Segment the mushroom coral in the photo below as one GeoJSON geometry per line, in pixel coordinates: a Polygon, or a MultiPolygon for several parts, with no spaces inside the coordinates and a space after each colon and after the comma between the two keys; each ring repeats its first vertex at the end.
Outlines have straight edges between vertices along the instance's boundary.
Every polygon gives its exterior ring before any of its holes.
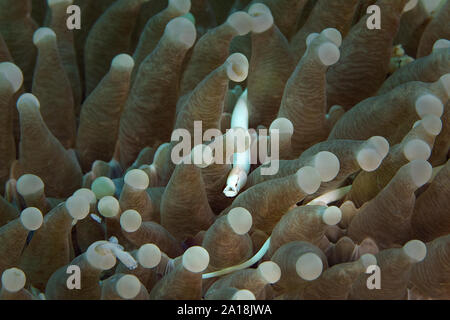
{"type": "Polygon", "coordinates": [[[450,0],[431,7],[429,0],[60,0],[0,0],[0,300],[265,300],[450,299],[450,161],[450,30],[448,25],[450,0]],[[66,20],[71,17],[70,6],[80,7],[81,29],[72,29],[66,20]],[[81,289],[74,274],[80,272],[81,289]]]}

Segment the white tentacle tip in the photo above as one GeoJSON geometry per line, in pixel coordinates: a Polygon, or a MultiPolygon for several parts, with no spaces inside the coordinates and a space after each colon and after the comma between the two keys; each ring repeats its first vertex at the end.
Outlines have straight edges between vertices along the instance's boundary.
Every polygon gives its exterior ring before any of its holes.
{"type": "Polygon", "coordinates": [[[34,110],[38,109],[39,111],[40,105],[39,100],[34,95],[29,93],[24,93],[26,94],[21,95],[17,101],[17,108],[19,112],[29,110],[34,110]]]}
{"type": "Polygon", "coordinates": [[[135,64],[134,60],[130,55],[126,54],[120,54],[116,56],[115,56],[111,63],[112,68],[120,71],[131,72],[134,67],[135,64]]]}
{"type": "Polygon", "coordinates": [[[434,115],[431,114],[426,116],[420,120],[422,125],[427,132],[428,133],[433,136],[438,136],[441,131],[443,126],[442,122],[440,118],[434,115]]]}
{"type": "Polygon", "coordinates": [[[330,66],[338,62],[340,58],[340,53],[339,49],[335,43],[331,42],[325,42],[318,47],[317,52],[319,58],[322,63],[326,66],[330,66]]]}
{"type": "Polygon", "coordinates": [[[116,291],[119,296],[124,299],[132,299],[136,297],[139,293],[141,289],[141,284],[139,280],[135,275],[128,274],[123,276],[117,281],[116,286],[116,291]]]}
{"type": "Polygon", "coordinates": [[[403,150],[403,152],[404,156],[409,160],[407,161],[420,160],[426,160],[430,157],[431,153],[431,149],[428,144],[423,141],[424,140],[417,139],[413,139],[406,144],[403,150]]]}
{"type": "Polygon", "coordinates": [[[302,255],[297,259],[296,266],[296,271],[299,276],[303,279],[307,281],[311,281],[317,279],[321,275],[323,268],[323,263],[320,257],[314,253],[310,252],[302,255]]]}
{"type": "Polygon", "coordinates": [[[291,136],[293,135],[294,131],[294,127],[292,123],[289,119],[282,117],[275,119],[271,124],[269,128],[269,131],[274,130],[278,130],[281,135],[285,134],[291,136]]]}
{"type": "Polygon", "coordinates": [[[328,39],[334,43],[337,47],[340,47],[342,43],[342,36],[338,29],[332,28],[326,28],[320,33],[323,35],[328,39]]]}
{"type": "Polygon", "coordinates": [[[426,256],[427,252],[427,249],[426,244],[419,240],[412,240],[408,242],[403,246],[403,249],[406,255],[412,259],[413,261],[418,262],[422,261],[426,256]]]}
{"type": "Polygon", "coordinates": [[[100,199],[106,196],[113,196],[116,190],[115,184],[114,183],[110,178],[101,176],[95,179],[91,185],[91,189],[94,193],[96,195],[97,199],[100,199]]]}
{"type": "Polygon", "coordinates": [[[337,224],[341,221],[342,215],[342,210],[335,206],[331,206],[327,208],[326,208],[324,212],[323,211],[322,219],[324,223],[330,226],[336,225],[337,224]]]}
{"type": "Polygon", "coordinates": [[[252,216],[248,210],[244,208],[240,207],[236,207],[236,208],[231,209],[227,215],[227,220],[230,226],[236,234],[240,235],[244,235],[245,234],[251,229],[253,221],[252,216]]]}
{"type": "Polygon", "coordinates": [[[418,188],[422,186],[428,182],[431,178],[432,174],[432,167],[430,163],[424,160],[414,160],[410,162],[405,166],[409,166],[409,172],[412,180],[416,187],[418,188]]]}
{"type": "Polygon", "coordinates": [[[296,173],[298,186],[307,194],[312,194],[316,192],[319,188],[321,183],[321,179],[318,170],[313,167],[307,166],[300,168],[296,173]]]}
{"type": "Polygon", "coordinates": [[[375,150],[371,148],[365,148],[361,150],[360,150],[357,155],[357,161],[359,165],[364,171],[371,172],[377,169],[380,165],[383,159],[379,153],[375,150]]]}
{"type": "Polygon", "coordinates": [[[266,31],[274,25],[274,20],[271,12],[269,8],[264,4],[260,3],[256,3],[251,5],[248,11],[249,14],[252,18],[252,32],[261,33],[266,31]]]}
{"type": "Polygon", "coordinates": [[[370,138],[369,137],[368,141],[375,149],[383,159],[385,158],[389,151],[389,143],[386,138],[385,138],[381,136],[374,136],[370,138]]]}
{"type": "Polygon", "coordinates": [[[118,215],[120,211],[120,206],[118,200],[112,196],[106,196],[102,198],[98,202],[97,206],[99,213],[103,216],[109,218],[114,217],[118,215]]]}
{"type": "Polygon", "coordinates": [[[340,168],[340,164],[339,160],[336,155],[327,151],[323,151],[316,154],[314,158],[314,166],[317,170],[319,172],[320,178],[322,182],[327,182],[331,181],[338,175],[340,168]]]}
{"type": "Polygon", "coordinates": [[[126,184],[136,189],[140,190],[144,190],[148,188],[149,184],[149,178],[147,174],[142,170],[138,169],[133,169],[129,171],[125,174],[124,180],[125,184],[126,184]]]}
{"type": "Polygon", "coordinates": [[[254,294],[250,291],[246,289],[243,289],[238,291],[232,296],[231,300],[256,300],[256,298],[254,294]]]}
{"type": "Polygon", "coordinates": [[[34,231],[38,229],[42,226],[43,222],[43,216],[41,212],[38,208],[32,207],[28,207],[21,212],[20,219],[21,222],[24,227],[25,228],[30,231],[34,231]]]}
{"type": "Polygon", "coordinates": [[[173,8],[179,12],[181,16],[182,15],[185,14],[189,12],[191,8],[191,1],[189,0],[169,0],[169,2],[168,4],[170,8],[173,8]]]}
{"type": "Polygon", "coordinates": [[[445,49],[450,47],[450,41],[446,39],[438,39],[433,45],[433,51],[440,49],[445,49]]]}
{"type": "Polygon", "coordinates": [[[178,17],[171,20],[167,25],[165,31],[169,38],[175,41],[185,45],[187,48],[191,48],[194,44],[196,39],[196,29],[193,23],[188,19],[184,17],[178,17]]]}
{"type": "Polygon", "coordinates": [[[376,257],[373,254],[367,253],[360,257],[360,260],[366,270],[369,266],[373,265],[377,265],[377,261],[376,257]]]}
{"type": "Polygon", "coordinates": [[[44,192],[44,184],[42,180],[37,176],[32,174],[23,174],[17,181],[16,187],[17,191],[21,196],[25,197],[28,195],[30,195],[44,192]]]}
{"type": "Polygon", "coordinates": [[[89,264],[98,269],[103,270],[107,270],[113,268],[116,263],[116,258],[110,250],[106,250],[102,249],[102,245],[108,244],[108,241],[101,240],[103,241],[98,241],[91,244],[88,248],[86,252],[86,259],[88,260],[89,264]]]}
{"type": "Polygon", "coordinates": [[[432,114],[440,118],[442,115],[444,110],[444,106],[440,99],[435,96],[436,95],[428,94],[424,94],[417,99],[415,105],[416,111],[420,118],[422,118],[429,114],[432,114]]]}
{"type": "Polygon", "coordinates": [[[138,252],[137,253],[137,259],[140,265],[144,267],[145,268],[152,268],[156,267],[160,263],[162,255],[160,250],[158,246],[148,243],[150,244],[145,244],[139,248],[138,252]]]}
{"type": "Polygon", "coordinates": [[[73,0],[47,0],[47,3],[49,7],[50,7],[61,4],[68,5],[69,5],[73,4],[73,0]]]}
{"type": "Polygon", "coordinates": [[[317,33],[310,33],[306,38],[306,40],[305,41],[307,46],[308,46],[321,34],[317,33]]]}
{"type": "Polygon", "coordinates": [[[21,87],[23,83],[23,74],[21,70],[18,66],[13,63],[9,62],[4,62],[0,63],[0,76],[2,76],[6,78],[11,85],[13,89],[14,92],[17,92],[21,87]]]}
{"type": "Polygon", "coordinates": [[[252,20],[251,16],[247,13],[243,11],[237,11],[230,15],[227,20],[227,23],[235,29],[238,34],[238,35],[242,36],[248,34],[252,29],[252,20]]]}
{"type": "Polygon", "coordinates": [[[2,286],[3,288],[9,292],[15,293],[23,289],[26,283],[26,277],[24,272],[20,269],[13,267],[15,268],[6,269],[2,274],[1,280],[2,286]]]}
{"type": "Polygon", "coordinates": [[[189,271],[195,273],[199,273],[204,271],[208,267],[210,258],[207,250],[202,247],[198,246],[194,246],[187,249],[183,255],[182,260],[183,267],[189,271]]]}
{"type": "Polygon", "coordinates": [[[230,55],[227,60],[227,75],[229,79],[235,82],[240,82],[244,81],[247,77],[248,73],[249,64],[248,60],[245,55],[244,55],[240,53],[235,53],[231,55],[230,55]]]}
{"type": "Polygon", "coordinates": [[[78,189],[73,195],[79,197],[77,196],[83,197],[87,200],[90,205],[96,204],[97,200],[96,196],[92,190],[85,188],[80,188],[82,189],[78,189]]]}
{"type": "Polygon", "coordinates": [[[262,277],[267,283],[272,284],[273,284],[279,281],[281,277],[281,270],[279,266],[275,262],[271,261],[267,261],[262,263],[258,266],[258,269],[262,277]]]}
{"type": "Polygon", "coordinates": [[[65,205],[68,212],[74,219],[79,220],[83,219],[89,214],[90,208],[90,204],[88,200],[84,197],[80,195],[73,195],[66,200],[65,205]]]}
{"type": "Polygon", "coordinates": [[[141,226],[142,222],[142,218],[140,214],[135,210],[130,209],[123,212],[120,218],[120,222],[121,228],[127,232],[131,233],[137,231],[141,226]]]}
{"type": "Polygon", "coordinates": [[[36,46],[37,45],[43,41],[50,40],[56,40],[56,34],[52,29],[45,27],[43,27],[36,30],[33,36],[33,42],[36,46]]]}
{"type": "Polygon", "coordinates": [[[440,81],[446,92],[448,98],[449,96],[450,98],[450,73],[444,74],[446,75],[441,76],[440,81]]]}
{"type": "Polygon", "coordinates": [[[419,1],[420,0],[409,0],[408,4],[407,2],[403,10],[403,12],[407,12],[415,8],[417,5],[419,1]]]}
{"type": "Polygon", "coordinates": [[[205,168],[212,164],[214,161],[213,151],[212,148],[204,144],[199,144],[194,147],[191,152],[190,157],[190,161],[195,165],[200,168],[205,168]]]}

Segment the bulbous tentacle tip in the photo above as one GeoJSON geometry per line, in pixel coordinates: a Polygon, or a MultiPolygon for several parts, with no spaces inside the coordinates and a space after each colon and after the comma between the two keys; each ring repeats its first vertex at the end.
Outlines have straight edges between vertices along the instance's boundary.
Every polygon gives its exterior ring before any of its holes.
{"type": "Polygon", "coordinates": [[[410,240],[410,241],[406,243],[403,247],[403,249],[406,255],[412,259],[413,261],[418,262],[422,261],[426,256],[427,252],[427,249],[426,244],[419,240],[410,240]]]}
{"type": "Polygon", "coordinates": [[[416,111],[420,118],[422,118],[426,116],[427,115],[432,114],[440,118],[442,115],[444,110],[444,106],[440,99],[435,96],[436,95],[430,94],[425,94],[421,96],[416,100],[415,107],[416,111]]]}
{"type": "Polygon", "coordinates": [[[379,153],[375,150],[371,148],[365,148],[358,152],[357,159],[357,161],[359,165],[364,171],[371,172],[377,169],[380,165],[383,159],[379,153]]]}
{"type": "Polygon", "coordinates": [[[321,34],[317,33],[310,33],[305,40],[307,46],[309,46],[312,42],[315,39],[321,34]]]}
{"type": "Polygon", "coordinates": [[[258,266],[258,269],[263,279],[270,284],[273,284],[279,281],[281,277],[281,270],[279,266],[275,262],[271,261],[267,261],[262,263],[258,266]]]}
{"type": "Polygon", "coordinates": [[[73,4],[73,0],[47,0],[47,3],[50,8],[54,6],[63,4],[64,5],[71,5],[73,4]]]}
{"type": "Polygon", "coordinates": [[[23,74],[19,67],[13,63],[9,62],[4,62],[0,63],[0,76],[6,78],[11,85],[13,89],[14,92],[17,92],[21,87],[23,83],[23,74]]]}
{"type": "Polygon", "coordinates": [[[244,208],[240,207],[235,208],[231,209],[227,215],[227,220],[230,226],[236,234],[241,235],[246,234],[251,229],[253,221],[252,220],[252,216],[248,210],[244,208]]]}
{"type": "Polygon", "coordinates": [[[274,19],[270,10],[269,7],[264,4],[260,3],[255,3],[249,7],[248,12],[252,19],[252,32],[257,33],[261,33],[266,31],[274,25],[274,19]]]}
{"type": "Polygon", "coordinates": [[[108,241],[101,240],[103,241],[97,241],[91,244],[88,248],[86,252],[86,257],[90,265],[98,269],[103,270],[107,270],[113,268],[116,263],[116,258],[110,250],[103,250],[101,246],[108,244],[108,241]]]}
{"type": "Polygon", "coordinates": [[[186,14],[190,11],[191,7],[191,1],[189,0],[169,0],[168,6],[178,11],[181,15],[186,14]]]}
{"type": "Polygon", "coordinates": [[[41,43],[45,41],[54,40],[56,40],[56,33],[51,29],[47,27],[43,27],[36,30],[33,36],[33,42],[35,45],[39,45],[41,43]]]}
{"type": "Polygon", "coordinates": [[[105,217],[110,218],[117,216],[119,214],[120,210],[119,201],[118,203],[117,199],[112,196],[106,196],[102,198],[101,198],[97,205],[98,210],[101,215],[105,217]]]}
{"type": "Polygon", "coordinates": [[[199,144],[192,149],[190,156],[190,161],[195,165],[200,168],[205,168],[212,164],[214,161],[214,157],[212,148],[204,144],[199,144]]]}
{"type": "Polygon", "coordinates": [[[100,199],[106,196],[113,196],[116,190],[115,184],[114,183],[110,178],[102,176],[95,179],[91,185],[91,189],[94,193],[97,199],[100,199]]]}
{"type": "Polygon", "coordinates": [[[256,298],[254,294],[250,291],[246,289],[243,289],[238,291],[232,296],[231,300],[256,300],[256,298]]]}
{"type": "Polygon", "coordinates": [[[42,226],[43,222],[43,216],[41,212],[38,208],[32,207],[28,207],[21,212],[20,219],[22,224],[26,229],[30,231],[34,231],[38,229],[42,226]]]}
{"type": "Polygon", "coordinates": [[[148,188],[149,184],[149,178],[147,174],[142,170],[138,169],[133,169],[126,173],[126,174],[124,178],[124,183],[136,189],[140,190],[144,190],[148,188]]]}
{"type": "Polygon", "coordinates": [[[368,141],[375,149],[380,156],[384,159],[388,153],[390,148],[389,143],[386,138],[385,138],[381,136],[374,136],[370,138],[369,137],[368,141]]]}
{"type": "Polygon", "coordinates": [[[123,212],[120,218],[120,222],[121,228],[127,232],[131,233],[137,231],[141,226],[142,222],[142,218],[140,214],[135,210],[130,209],[123,212]]]}
{"type": "Polygon", "coordinates": [[[191,12],[189,12],[185,14],[180,17],[183,17],[189,20],[195,25],[196,25],[196,20],[194,16],[191,12]]]}
{"type": "Polygon", "coordinates": [[[141,289],[141,284],[139,280],[135,275],[128,274],[123,276],[117,281],[116,286],[116,291],[119,296],[124,299],[132,299],[136,297],[139,293],[141,289]]]}
{"type": "Polygon", "coordinates": [[[432,50],[445,49],[450,47],[450,41],[446,39],[438,39],[433,45],[433,46],[432,50]]]}
{"type": "Polygon", "coordinates": [[[444,74],[446,75],[441,76],[440,81],[442,84],[446,92],[448,98],[449,97],[450,99],[450,73],[444,74]]]}
{"type": "Polygon", "coordinates": [[[238,34],[238,35],[242,36],[248,34],[252,29],[252,17],[247,13],[243,11],[237,11],[229,16],[227,20],[227,23],[235,29],[238,34]]]}
{"type": "Polygon", "coordinates": [[[367,254],[363,254],[360,258],[360,260],[364,267],[364,268],[368,269],[367,268],[372,265],[377,265],[377,261],[376,257],[373,254],[369,253],[365,253],[367,254]]]}
{"type": "Polygon", "coordinates": [[[84,197],[89,204],[94,204],[98,201],[97,200],[95,193],[91,190],[86,188],[80,188],[82,189],[78,189],[73,195],[79,197],[84,197]]]}
{"type": "Polygon", "coordinates": [[[44,188],[44,184],[42,180],[37,176],[32,174],[25,174],[20,177],[17,181],[16,187],[17,191],[21,196],[25,197],[28,195],[35,194],[39,192],[43,192],[44,188]]]}
{"type": "Polygon", "coordinates": [[[322,219],[325,224],[332,226],[337,224],[341,221],[342,215],[342,210],[335,206],[331,206],[327,208],[326,208],[324,212],[323,211],[322,219]]]}
{"type": "Polygon", "coordinates": [[[147,243],[147,244],[142,245],[139,249],[137,253],[137,259],[140,265],[146,268],[153,268],[157,266],[160,262],[162,256],[159,247],[154,244],[147,243]]]}
{"type": "Polygon", "coordinates": [[[408,3],[406,3],[405,8],[404,6],[403,12],[407,12],[415,8],[417,5],[419,1],[420,0],[412,0],[408,1],[408,3]]]}
{"type": "Polygon", "coordinates": [[[334,43],[337,47],[340,47],[342,43],[342,36],[338,29],[332,28],[326,28],[320,33],[323,35],[328,39],[334,43]]]}
{"type": "Polygon", "coordinates": [[[311,281],[317,279],[321,274],[323,270],[323,263],[321,258],[315,253],[310,252],[302,255],[297,259],[296,266],[296,271],[299,276],[303,279],[307,281],[311,281]]]}
{"type": "Polygon", "coordinates": [[[408,161],[419,160],[426,160],[430,157],[431,153],[431,148],[423,141],[419,139],[413,139],[406,144],[403,150],[403,153],[408,160],[408,161]]]}
{"type": "Polygon", "coordinates": [[[409,163],[409,173],[413,182],[417,188],[421,187],[422,186],[428,182],[431,178],[432,174],[432,168],[431,164],[427,161],[423,160],[414,160],[409,163]]]}
{"type": "Polygon", "coordinates": [[[298,186],[307,194],[313,194],[319,189],[321,182],[320,174],[316,168],[309,166],[305,166],[301,168],[296,172],[297,182],[298,186]]]}
{"type": "Polygon", "coordinates": [[[241,82],[245,80],[247,78],[248,74],[249,63],[248,60],[245,55],[244,55],[240,53],[235,53],[231,55],[230,55],[227,60],[227,75],[229,79],[235,82],[241,82]]]}
{"type": "Polygon", "coordinates": [[[323,151],[316,154],[314,158],[314,168],[319,172],[320,178],[322,182],[327,182],[332,181],[336,177],[339,172],[340,168],[340,162],[336,155],[327,151],[323,151]]]}
{"type": "Polygon", "coordinates": [[[126,71],[131,72],[131,71],[134,67],[135,63],[133,58],[129,55],[127,54],[119,54],[112,60],[111,67],[114,69],[122,71],[126,71]]]}
{"type": "Polygon", "coordinates": [[[202,247],[198,246],[193,246],[186,250],[182,258],[182,263],[184,268],[191,272],[196,273],[202,272],[208,267],[210,258],[207,250],[202,247]]]}
{"type": "Polygon", "coordinates": [[[330,66],[338,62],[340,57],[340,53],[339,49],[335,43],[333,42],[325,42],[318,47],[317,52],[319,58],[322,63],[326,66],[330,66]]]}
{"type": "Polygon", "coordinates": [[[171,40],[184,45],[188,48],[190,48],[194,45],[196,38],[196,29],[193,23],[188,19],[184,17],[178,17],[172,20],[166,25],[165,33],[171,40]]]}
{"type": "Polygon", "coordinates": [[[39,99],[38,101],[37,97],[32,94],[28,93],[24,93],[26,94],[21,95],[17,101],[17,108],[19,112],[24,112],[28,111],[39,110],[40,106],[39,99]]]}
{"type": "Polygon", "coordinates": [[[418,121],[414,124],[414,128],[416,125],[421,124],[427,133],[433,136],[437,136],[441,131],[442,129],[442,122],[440,118],[432,114],[428,114],[430,115],[427,115],[422,119],[418,121]]]}
{"type": "Polygon", "coordinates": [[[1,279],[2,287],[8,291],[14,293],[19,291],[23,289],[26,283],[26,275],[21,269],[14,267],[13,268],[7,269],[3,272],[1,279]]]}
{"type": "Polygon", "coordinates": [[[85,197],[78,195],[73,195],[67,199],[65,204],[67,209],[69,213],[74,219],[79,220],[83,219],[89,214],[90,206],[89,202],[88,201],[85,197]]]}
{"type": "Polygon", "coordinates": [[[292,136],[294,132],[294,127],[292,123],[289,119],[281,117],[274,120],[271,124],[269,128],[269,131],[274,130],[279,130],[280,135],[281,134],[286,134],[292,136]]]}

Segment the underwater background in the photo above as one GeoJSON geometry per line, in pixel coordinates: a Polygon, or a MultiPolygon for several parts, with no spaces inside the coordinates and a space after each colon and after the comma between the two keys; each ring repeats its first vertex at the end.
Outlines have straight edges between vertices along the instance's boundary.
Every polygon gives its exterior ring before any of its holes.
{"type": "Polygon", "coordinates": [[[450,0],[417,0],[0,0],[0,300],[411,300],[450,299],[450,0]]]}

